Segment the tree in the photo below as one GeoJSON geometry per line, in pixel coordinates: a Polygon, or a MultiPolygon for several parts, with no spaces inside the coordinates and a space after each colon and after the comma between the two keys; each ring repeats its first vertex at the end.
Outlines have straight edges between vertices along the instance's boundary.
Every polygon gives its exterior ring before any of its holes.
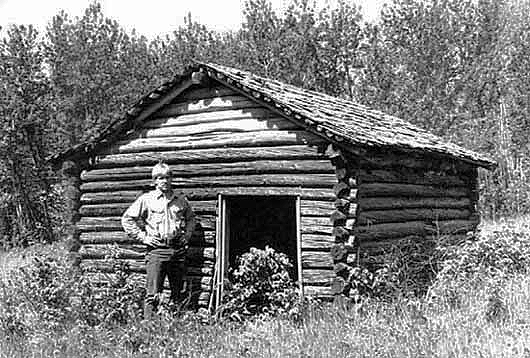
{"type": "Polygon", "coordinates": [[[129,35],[118,23],[104,16],[98,3],[93,3],[87,8],[82,18],[70,19],[64,11],[54,17],[47,30],[46,55],[55,107],[53,125],[57,134],[53,141],[57,151],[94,137],[110,124],[116,116],[120,116],[143,93],[160,82],[160,78],[157,74],[158,64],[146,38],[133,33],[129,35]]]}
{"type": "Polygon", "coordinates": [[[0,203],[0,232],[4,245],[23,245],[34,242],[51,240],[52,234],[49,212],[50,206],[50,188],[45,160],[47,153],[46,132],[50,109],[50,99],[49,95],[50,85],[43,66],[43,51],[38,39],[38,32],[31,26],[13,26],[8,29],[7,35],[0,44],[0,73],[2,73],[0,104],[0,178],[0,192],[2,199],[0,203]]]}

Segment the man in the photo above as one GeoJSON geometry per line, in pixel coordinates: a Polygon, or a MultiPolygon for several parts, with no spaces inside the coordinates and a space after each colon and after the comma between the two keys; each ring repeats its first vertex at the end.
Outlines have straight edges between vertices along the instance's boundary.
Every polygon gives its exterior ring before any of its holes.
{"type": "Polygon", "coordinates": [[[152,168],[152,178],[156,189],[140,196],[124,213],[121,221],[125,232],[131,237],[146,245],[148,250],[146,256],[146,296],[144,308],[144,318],[150,319],[157,309],[165,278],[167,276],[169,281],[172,301],[176,301],[183,287],[184,261],[189,242],[195,225],[194,214],[189,203],[184,196],[176,194],[171,188],[171,171],[168,165],[164,163],[159,163],[152,168]],[[138,225],[138,221],[143,221],[145,225],[145,231],[138,225]]]}

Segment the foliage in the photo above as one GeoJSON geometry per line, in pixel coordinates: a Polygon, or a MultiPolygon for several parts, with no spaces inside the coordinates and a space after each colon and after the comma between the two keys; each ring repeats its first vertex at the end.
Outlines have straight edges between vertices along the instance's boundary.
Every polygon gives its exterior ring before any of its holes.
{"type": "Polygon", "coordinates": [[[157,66],[146,37],[126,33],[117,22],[105,17],[99,4],[92,3],[81,18],[71,19],[65,12],[61,12],[54,17],[47,28],[45,47],[46,57],[54,104],[53,119],[50,124],[55,130],[52,137],[48,138],[54,150],[63,150],[77,143],[93,138],[111,123],[116,116],[122,116],[128,106],[149,89],[161,81],[157,74],[157,66]]]}
{"type": "MultiPolygon", "coordinates": [[[[52,278],[47,273],[68,274],[61,263],[65,254],[54,245],[0,255],[0,357],[54,356],[59,357],[136,357],[159,356],[208,357],[305,357],[349,357],[353,355],[393,357],[427,356],[446,357],[460,356],[471,357],[527,357],[529,353],[530,293],[528,224],[526,218],[517,223],[495,224],[492,229],[485,226],[481,234],[475,240],[460,246],[447,243],[446,261],[442,261],[442,273],[432,294],[424,298],[404,297],[390,301],[367,299],[352,308],[327,305],[322,303],[309,305],[301,320],[293,320],[283,315],[276,316],[266,315],[239,323],[228,320],[206,322],[196,313],[163,314],[156,320],[148,322],[129,318],[126,323],[109,322],[93,325],[82,319],[76,319],[46,322],[28,312],[29,306],[17,287],[21,282],[13,279],[23,276],[16,267],[22,267],[33,275],[32,281],[51,282],[49,301],[39,289],[33,290],[36,305],[48,300],[50,313],[62,300],[66,280],[60,277],[52,278]],[[451,296],[452,281],[460,286],[456,296],[451,296]],[[41,264],[35,264],[34,257],[39,257],[41,264]],[[483,279],[493,276],[494,280],[483,279]]],[[[28,282],[22,282],[22,287],[28,287],[28,282]]]]}
{"type": "Polygon", "coordinates": [[[450,245],[440,248],[440,256],[439,271],[436,280],[430,290],[430,295],[458,304],[460,298],[465,292],[481,287],[486,287],[492,290],[490,298],[494,302],[497,294],[496,289],[500,283],[511,277],[526,274],[530,266],[530,236],[527,230],[523,231],[509,224],[503,224],[492,230],[479,232],[469,239],[458,245],[450,245]]]}
{"type": "Polygon", "coordinates": [[[284,314],[290,316],[298,315],[301,300],[297,288],[290,275],[293,268],[286,254],[276,252],[273,248],[267,247],[263,250],[252,248],[238,258],[237,267],[230,272],[229,281],[226,286],[226,294],[223,298],[224,302],[221,309],[222,314],[240,320],[247,316],[253,316],[259,314],[284,314]]]}
{"type": "Polygon", "coordinates": [[[465,147],[492,155],[499,165],[495,171],[481,174],[481,210],[488,217],[527,213],[528,208],[528,188],[527,181],[529,166],[525,159],[528,143],[527,113],[529,109],[522,83],[528,83],[528,56],[522,54],[527,52],[528,44],[530,2],[526,1],[467,1],[445,0],[441,1],[395,0],[384,8],[380,23],[366,26],[367,50],[364,57],[365,64],[359,92],[361,102],[399,116],[465,147]]]}
{"type": "Polygon", "coordinates": [[[368,265],[364,267],[354,267],[350,273],[348,281],[351,286],[350,295],[354,302],[361,302],[367,299],[376,299],[386,301],[394,301],[412,297],[421,297],[432,283],[436,272],[435,255],[435,242],[427,241],[423,238],[414,238],[402,239],[383,253],[383,265],[368,265]]]}
{"type": "Polygon", "coordinates": [[[74,276],[78,283],[75,287],[75,290],[71,293],[76,307],[82,307],[76,309],[77,314],[76,319],[91,326],[105,326],[124,325],[131,321],[139,319],[143,313],[143,304],[145,296],[145,289],[138,281],[138,277],[132,277],[128,263],[118,259],[116,250],[109,246],[109,254],[105,259],[106,263],[110,266],[112,273],[92,273],[101,277],[98,281],[87,271],[77,272],[74,276]]]}
{"type": "Polygon", "coordinates": [[[44,139],[50,113],[49,82],[42,67],[44,62],[42,45],[39,41],[37,32],[32,26],[10,27],[6,37],[0,41],[0,71],[1,75],[0,88],[0,192],[0,237],[4,246],[25,245],[32,243],[51,240],[52,234],[49,213],[52,208],[50,190],[49,173],[44,163],[46,143],[44,139]]]}
{"type": "Polygon", "coordinates": [[[452,307],[445,304],[408,300],[385,303],[370,300],[360,309],[339,308],[328,305],[312,307],[302,324],[280,317],[269,317],[238,323],[220,321],[204,325],[194,314],[169,319],[162,317],[159,321],[145,322],[136,321],[116,328],[72,325],[67,335],[50,332],[36,345],[29,345],[23,340],[0,335],[0,357],[54,356],[61,357],[160,357],[168,356],[203,357],[349,357],[353,355],[376,357],[453,357],[457,356],[474,357],[507,357],[522,358],[528,356],[528,323],[530,319],[530,304],[529,279],[527,275],[520,275],[504,282],[498,287],[499,299],[505,309],[504,318],[491,321],[487,318],[488,305],[483,288],[467,292],[462,297],[462,307],[452,307]]]}
{"type": "MultiPolygon", "coordinates": [[[[137,280],[132,280],[126,266],[115,265],[116,274],[106,276],[103,282],[98,283],[86,273],[73,266],[62,248],[55,247],[49,248],[37,247],[35,251],[26,254],[22,263],[4,272],[0,284],[0,331],[4,334],[39,339],[51,332],[62,333],[72,322],[84,326],[98,327],[122,325],[137,319],[141,316],[144,293],[137,280]]],[[[107,263],[112,264],[115,260],[108,258],[107,263]]]]}

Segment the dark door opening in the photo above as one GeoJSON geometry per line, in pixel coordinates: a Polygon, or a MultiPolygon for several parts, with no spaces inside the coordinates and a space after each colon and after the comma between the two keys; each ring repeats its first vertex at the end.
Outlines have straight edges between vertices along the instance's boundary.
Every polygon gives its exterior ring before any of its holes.
{"type": "Polygon", "coordinates": [[[263,250],[267,245],[273,248],[278,252],[282,252],[288,256],[293,266],[291,276],[294,281],[298,280],[297,243],[297,220],[296,197],[248,197],[232,197],[226,198],[226,212],[228,257],[228,263],[231,267],[235,267],[237,257],[249,251],[252,246],[263,250]]]}

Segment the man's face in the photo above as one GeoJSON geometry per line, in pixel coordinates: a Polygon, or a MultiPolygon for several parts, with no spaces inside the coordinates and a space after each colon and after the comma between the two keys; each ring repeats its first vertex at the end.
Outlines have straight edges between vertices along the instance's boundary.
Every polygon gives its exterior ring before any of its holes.
{"type": "Polygon", "coordinates": [[[155,188],[165,193],[171,190],[171,176],[167,175],[160,175],[155,178],[154,182],[155,184],[155,188]]]}

